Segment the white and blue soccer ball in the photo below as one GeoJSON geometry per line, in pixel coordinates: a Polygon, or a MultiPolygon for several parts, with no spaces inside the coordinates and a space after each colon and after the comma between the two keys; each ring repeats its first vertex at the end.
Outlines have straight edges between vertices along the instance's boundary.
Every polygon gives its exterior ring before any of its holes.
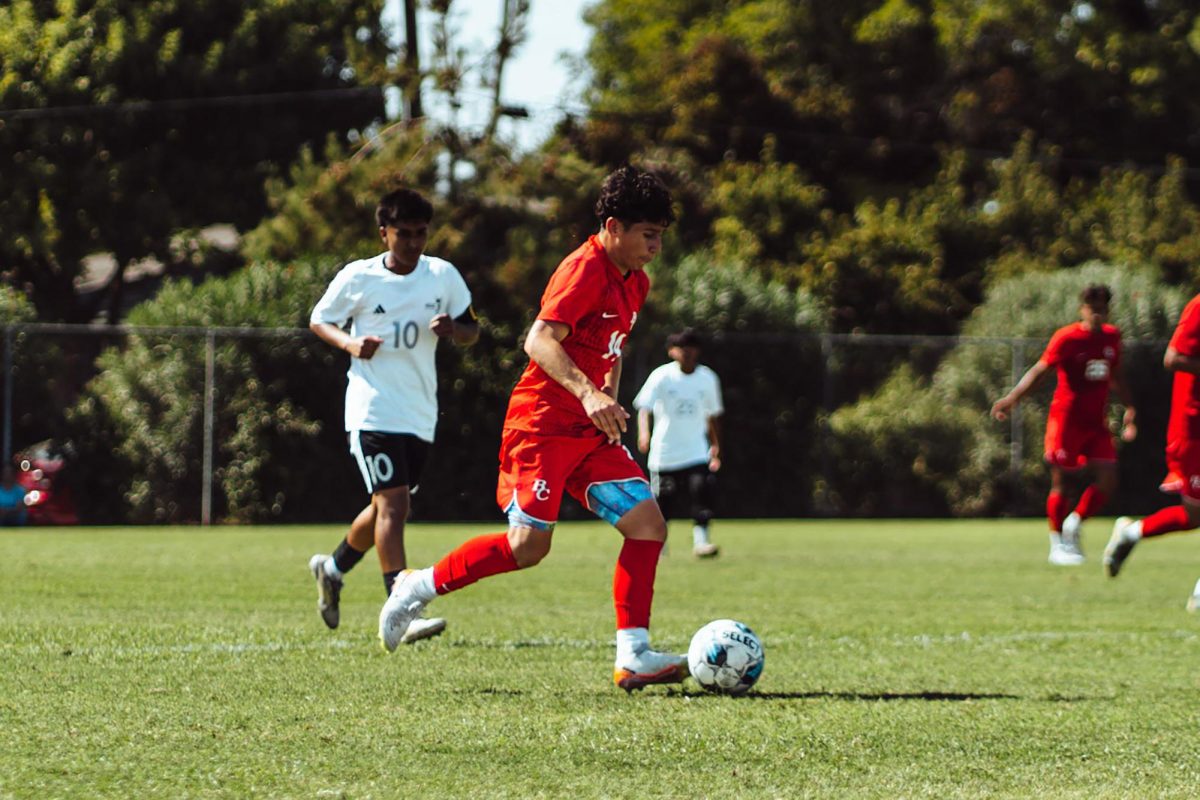
{"type": "Polygon", "coordinates": [[[710,622],[698,630],[691,640],[688,652],[688,664],[692,677],[705,689],[713,692],[732,695],[744,694],[757,682],[764,668],[764,652],[761,641],[749,627],[737,620],[721,619],[710,622]]]}

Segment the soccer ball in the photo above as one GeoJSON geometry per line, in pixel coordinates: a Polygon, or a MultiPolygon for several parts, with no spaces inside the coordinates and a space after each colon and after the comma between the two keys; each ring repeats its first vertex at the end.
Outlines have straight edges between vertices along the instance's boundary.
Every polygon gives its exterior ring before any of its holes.
{"type": "Polygon", "coordinates": [[[743,623],[728,619],[720,619],[707,624],[697,631],[691,640],[688,652],[688,662],[691,675],[704,689],[721,694],[739,695],[748,691],[761,676],[764,666],[764,652],[761,642],[755,633],[743,623]]]}

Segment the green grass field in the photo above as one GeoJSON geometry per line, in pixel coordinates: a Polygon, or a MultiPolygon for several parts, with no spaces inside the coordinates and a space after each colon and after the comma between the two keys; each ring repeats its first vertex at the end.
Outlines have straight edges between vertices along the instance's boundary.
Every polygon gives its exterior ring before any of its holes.
{"type": "MultiPolygon", "coordinates": [[[[704,797],[1194,797],[1200,790],[1200,621],[1182,608],[1200,571],[1200,535],[1142,544],[1118,580],[1104,578],[1098,561],[1110,521],[1094,520],[1084,534],[1090,564],[1076,569],[1047,567],[1041,521],[720,521],[713,530],[725,551],[715,563],[691,560],[684,526],[660,567],[653,628],[656,645],[681,650],[699,625],[725,615],[750,623],[765,641],[766,670],[753,695],[739,699],[704,694],[693,683],[628,695],[612,686],[611,574],[619,537],[603,524],[562,524],[551,556],[534,570],[490,579],[430,606],[451,623],[446,635],[386,655],[374,639],[382,586],[373,554],[347,580],[340,630],[327,631],[317,616],[307,557],[337,544],[339,527],[29,530],[0,532],[5,578],[0,589],[0,798],[284,797],[704,797]]],[[[464,538],[496,527],[411,525],[408,538],[412,562],[424,565],[464,538]]]]}

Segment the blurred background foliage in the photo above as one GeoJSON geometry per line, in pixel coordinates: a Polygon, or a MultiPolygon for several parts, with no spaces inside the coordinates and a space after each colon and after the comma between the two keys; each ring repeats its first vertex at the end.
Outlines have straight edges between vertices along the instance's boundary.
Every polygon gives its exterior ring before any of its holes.
{"type": "MultiPolygon", "coordinates": [[[[925,373],[912,363],[901,364],[875,391],[829,416],[828,500],[835,511],[850,515],[1035,514],[1044,506],[1046,482],[1042,443],[1053,380],[1047,382],[1018,406],[1021,459],[1013,467],[1009,438],[1014,426],[990,419],[990,408],[1041,355],[1054,329],[1076,319],[1082,285],[1104,283],[1114,292],[1110,319],[1123,333],[1122,372],[1138,411],[1138,439],[1120,445],[1122,481],[1115,507],[1153,507],[1160,473],[1171,377],[1161,367],[1166,342],[1191,292],[1163,284],[1151,270],[1141,265],[1092,262],[1075,270],[1023,275],[998,283],[962,327],[963,342],[925,373]]],[[[1120,413],[1112,411],[1111,425],[1116,429],[1120,413]]]]}
{"type": "MultiPolygon", "coordinates": [[[[1145,423],[1139,441],[1123,451],[1123,509],[1154,505],[1146,474],[1158,474],[1168,381],[1160,353],[1183,301],[1200,287],[1200,173],[1200,15],[1183,0],[925,2],[921,0],[597,0],[585,13],[592,31],[583,111],[564,113],[549,138],[526,150],[496,133],[426,118],[385,119],[384,94],[399,87],[411,108],[413,69],[452,106],[470,69],[498,70],[522,38],[512,31],[486,59],[470,59],[454,41],[454,1],[426,5],[440,22],[425,63],[414,66],[380,26],[380,3],[17,0],[0,8],[0,266],[10,320],[101,321],[156,325],[304,327],[309,309],[342,263],[380,251],[372,213],[379,195],[402,184],[417,187],[436,202],[430,252],[456,263],[472,287],[484,334],[472,349],[441,348],[441,439],[416,510],[427,517],[491,516],[496,448],[508,391],[526,360],[519,346],[550,272],[597,226],[590,209],[601,177],[625,161],[657,170],[675,191],[679,218],[653,271],[653,296],[631,340],[622,397],[664,358],[662,336],[686,324],[706,333],[705,359],[725,379],[730,437],[722,513],[752,516],[799,514],[1037,513],[1045,487],[1039,447],[1044,397],[1025,404],[1019,469],[1009,469],[1010,429],[987,419],[989,403],[1013,380],[1011,346],[999,341],[855,346],[860,334],[1020,338],[1027,366],[1054,330],[1076,318],[1078,290],[1094,279],[1114,286],[1114,320],[1132,340],[1126,360],[1145,423]],[[146,261],[158,261],[169,281],[137,306],[128,283],[146,261]],[[221,223],[237,231],[233,247],[204,246],[196,232],[221,223]],[[89,280],[96,255],[110,256],[116,267],[104,281],[89,280]]],[[[90,519],[189,520],[197,517],[203,339],[142,335],[60,352],[70,366],[56,382],[17,347],[21,385],[45,381],[68,420],[20,416],[18,439],[48,434],[72,440],[88,460],[90,519]]],[[[219,515],[230,520],[341,518],[362,502],[340,429],[344,358],[318,342],[261,338],[217,347],[219,515]]],[[[515,32],[530,7],[515,3],[515,32]]]]}

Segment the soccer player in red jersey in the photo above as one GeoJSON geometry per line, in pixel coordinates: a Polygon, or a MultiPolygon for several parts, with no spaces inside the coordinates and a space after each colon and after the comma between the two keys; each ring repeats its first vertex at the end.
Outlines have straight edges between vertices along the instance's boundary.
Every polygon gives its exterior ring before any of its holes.
{"type": "Polygon", "coordinates": [[[544,290],[540,311],[523,344],[530,361],[512,393],[502,433],[497,501],[508,517],[508,532],[481,536],[463,543],[430,568],[401,573],[380,617],[380,637],[385,649],[393,650],[412,619],[435,597],[463,588],[483,578],[536,565],[548,554],[563,492],[567,491],[624,535],[612,585],[617,625],[614,682],[628,692],[655,683],[680,682],[686,675],[686,656],[651,650],[648,631],[656,570],[668,529],[643,472],[621,442],[630,414],[615,400],[621,372],[622,348],[648,293],[649,281],[643,269],[661,249],[664,230],[674,219],[669,192],[655,176],[626,166],[606,177],[595,209],[601,229],[561,262],[544,290]]]}
{"type": "MultiPolygon", "coordinates": [[[[1123,516],[1117,520],[1104,555],[1105,570],[1110,577],[1116,577],[1136,544],[1142,539],[1200,527],[1200,381],[1197,377],[1200,373],[1200,295],[1196,295],[1185,307],[1164,355],[1164,367],[1174,372],[1173,388],[1166,440],[1165,459],[1168,472],[1164,485],[1176,480],[1181,499],[1180,504],[1162,509],[1137,522],[1123,516]]],[[[1188,602],[1188,609],[1194,611],[1199,601],[1200,582],[1188,602]]]]}
{"type": "Polygon", "coordinates": [[[1049,563],[1057,565],[1079,565],[1085,560],[1080,543],[1081,522],[1098,513],[1117,486],[1116,447],[1105,417],[1110,387],[1115,390],[1124,406],[1122,439],[1129,442],[1136,437],[1136,412],[1124,383],[1120,379],[1120,330],[1106,322],[1112,293],[1106,285],[1090,285],[1081,292],[1080,322],[1058,329],[1041,357],[1009,393],[995,402],[990,413],[998,420],[1005,420],[1011,409],[1039,383],[1051,369],[1056,369],[1057,383],[1049,411],[1043,449],[1051,473],[1051,488],[1047,499],[1046,512],[1050,528],[1049,563]],[[1085,467],[1092,467],[1093,481],[1084,488],[1072,512],[1067,497],[1067,476],[1080,473],[1085,467]]]}

